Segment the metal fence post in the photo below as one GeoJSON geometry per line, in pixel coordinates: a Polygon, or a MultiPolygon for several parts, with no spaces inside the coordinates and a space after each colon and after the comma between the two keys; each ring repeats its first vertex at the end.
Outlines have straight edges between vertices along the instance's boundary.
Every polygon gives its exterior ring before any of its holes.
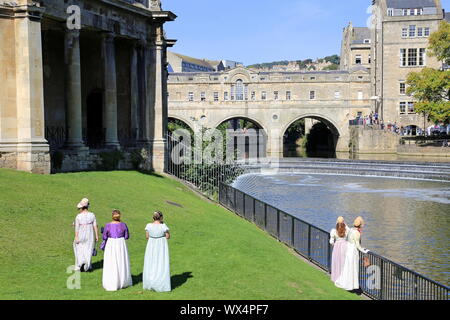
{"type": "Polygon", "coordinates": [[[280,212],[281,211],[277,210],[277,238],[280,239],[280,212]]]}
{"type": "Polygon", "coordinates": [[[380,299],[383,300],[384,300],[384,296],[385,294],[383,288],[384,290],[384,261],[385,260],[381,259],[381,263],[380,286],[380,299]]]}
{"type": "Polygon", "coordinates": [[[311,260],[311,226],[312,225],[308,224],[308,259],[311,260]]]}
{"type": "Polygon", "coordinates": [[[292,226],[291,239],[291,243],[292,247],[295,247],[295,240],[294,242],[295,236],[295,219],[292,215],[292,226]]]}
{"type": "Polygon", "coordinates": [[[253,199],[253,222],[257,221],[256,220],[256,199],[252,197],[253,199]]]}
{"type": "Polygon", "coordinates": [[[236,188],[233,188],[234,192],[234,203],[233,208],[235,213],[237,213],[237,201],[236,203],[237,199],[236,192],[237,192],[236,188]]]}

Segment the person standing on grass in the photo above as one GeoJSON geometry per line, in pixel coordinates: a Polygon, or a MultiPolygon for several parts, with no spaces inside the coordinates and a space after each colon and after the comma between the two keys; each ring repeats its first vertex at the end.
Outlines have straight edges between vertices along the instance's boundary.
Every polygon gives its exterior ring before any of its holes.
{"type": "Polygon", "coordinates": [[[167,241],[170,237],[169,229],[163,221],[163,215],[159,210],[153,213],[153,222],[146,225],[146,237],[148,241],[145,254],[143,277],[143,286],[144,290],[153,290],[157,292],[166,292],[171,291],[169,254],[168,241],[167,241]]]}
{"type": "Polygon", "coordinates": [[[73,247],[75,256],[75,270],[80,271],[88,271],[92,269],[91,261],[96,242],[98,242],[98,229],[95,215],[88,210],[90,205],[88,199],[84,197],[77,206],[79,213],[75,220],[75,238],[73,243],[73,247]]]}
{"type": "Polygon", "coordinates": [[[112,215],[112,222],[106,224],[103,234],[103,241],[100,248],[105,251],[104,255],[103,274],[102,282],[104,290],[111,291],[116,291],[120,289],[132,286],[132,280],[129,255],[128,252],[126,242],[129,238],[129,233],[127,225],[121,221],[121,212],[118,210],[113,210],[112,215]]]}
{"type": "Polygon", "coordinates": [[[363,253],[368,253],[369,250],[362,248],[360,243],[361,239],[362,228],[364,224],[362,217],[357,217],[354,221],[354,227],[348,232],[347,242],[348,240],[344,266],[341,274],[336,281],[335,284],[338,287],[350,291],[354,290],[359,289],[359,251],[363,253]]]}
{"type": "Polygon", "coordinates": [[[347,237],[349,230],[348,226],[346,225],[343,217],[339,217],[336,222],[336,228],[331,230],[330,235],[330,243],[333,247],[331,269],[331,279],[334,283],[341,274],[344,267],[345,260],[347,247],[347,237]]]}

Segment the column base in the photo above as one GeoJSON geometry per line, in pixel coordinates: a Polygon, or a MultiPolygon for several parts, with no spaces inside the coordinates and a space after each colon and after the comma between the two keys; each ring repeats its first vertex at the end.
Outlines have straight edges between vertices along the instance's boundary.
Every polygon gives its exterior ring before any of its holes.
{"type": "Polygon", "coordinates": [[[164,173],[167,167],[166,148],[166,140],[155,140],[152,144],[152,167],[155,172],[160,173],[164,173]]]}
{"type": "Polygon", "coordinates": [[[28,172],[40,174],[50,174],[50,157],[48,144],[40,142],[27,142],[25,143],[16,143],[0,144],[0,168],[8,168],[28,172]]]}
{"type": "Polygon", "coordinates": [[[108,149],[116,150],[120,150],[121,148],[121,146],[119,142],[105,142],[103,146],[103,148],[108,149]]]}

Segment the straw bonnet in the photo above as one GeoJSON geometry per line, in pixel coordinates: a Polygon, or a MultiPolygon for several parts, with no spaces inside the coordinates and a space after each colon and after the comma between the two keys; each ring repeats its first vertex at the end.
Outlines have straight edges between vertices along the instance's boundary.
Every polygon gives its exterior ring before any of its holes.
{"type": "Polygon", "coordinates": [[[361,227],[364,223],[364,221],[362,217],[357,217],[354,221],[354,227],[361,227]]]}
{"type": "Polygon", "coordinates": [[[89,200],[86,198],[84,198],[78,203],[77,208],[80,209],[84,207],[89,207],[89,200]]]}

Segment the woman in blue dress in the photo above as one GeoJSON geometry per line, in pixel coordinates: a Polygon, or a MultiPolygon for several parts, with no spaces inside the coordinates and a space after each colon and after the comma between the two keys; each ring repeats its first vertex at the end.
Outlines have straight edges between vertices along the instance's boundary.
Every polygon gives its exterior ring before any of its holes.
{"type": "Polygon", "coordinates": [[[157,292],[166,292],[171,291],[169,254],[168,241],[170,238],[169,228],[163,223],[163,214],[158,211],[153,214],[153,223],[148,223],[145,229],[148,242],[146,248],[143,275],[143,286],[144,290],[153,290],[157,292]]]}

